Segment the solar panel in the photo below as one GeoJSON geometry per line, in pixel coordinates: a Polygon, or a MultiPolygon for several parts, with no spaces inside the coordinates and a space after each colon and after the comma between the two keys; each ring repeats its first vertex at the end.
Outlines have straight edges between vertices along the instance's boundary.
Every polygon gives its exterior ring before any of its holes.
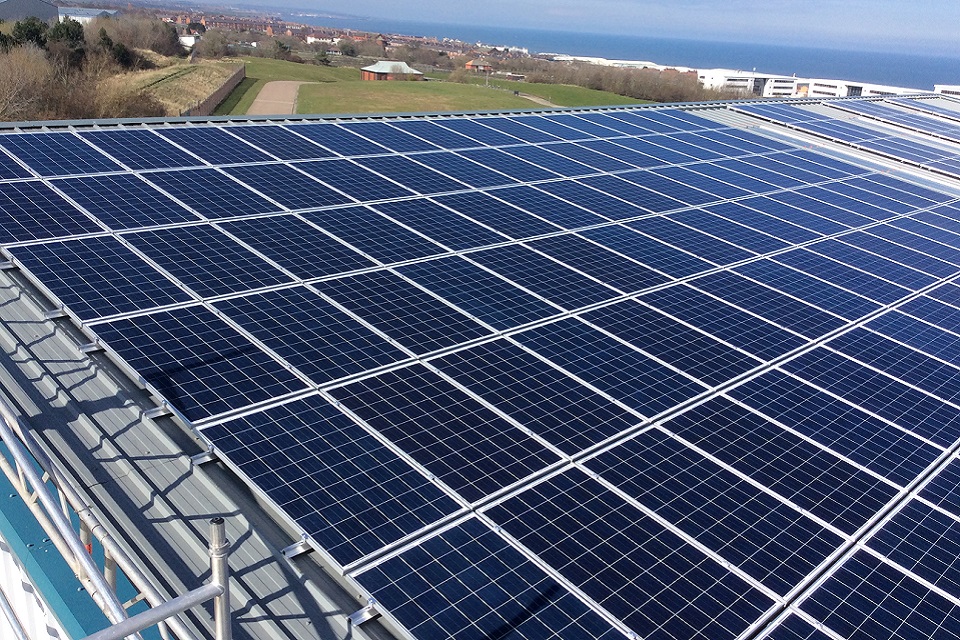
{"type": "MultiPolygon", "coordinates": [[[[108,126],[0,134],[0,241],[5,257],[73,318],[266,502],[363,600],[371,598],[391,630],[416,637],[727,638],[953,637],[960,591],[956,562],[960,493],[960,188],[948,174],[960,151],[952,142],[873,123],[837,108],[774,102],[500,114],[108,126]],[[941,171],[879,163],[866,147],[941,171]]],[[[955,126],[940,114],[914,115],[899,102],[847,107],[912,126],[940,117],[935,134],[955,126]]]]}

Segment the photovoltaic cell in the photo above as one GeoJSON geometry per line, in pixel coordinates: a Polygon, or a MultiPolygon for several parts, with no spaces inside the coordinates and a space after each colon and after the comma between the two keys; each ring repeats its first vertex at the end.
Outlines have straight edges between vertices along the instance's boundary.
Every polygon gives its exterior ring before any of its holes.
{"type": "Polygon", "coordinates": [[[384,176],[401,184],[412,191],[423,194],[430,194],[466,190],[466,185],[419,164],[408,158],[399,156],[386,156],[356,160],[358,163],[375,172],[379,175],[384,176]]]}
{"type": "Polygon", "coordinates": [[[299,288],[293,288],[225,300],[215,303],[215,307],[319,385],[338,379],[406,359],[407,355],[391,343],[313,292],[299,288]]]}
{"type": "MultiPolygon", "coordinates": [[[[608,222],[608,219],[583,208],[591,206],[592,202],[584,202],[580,207],[562,199],[568,194],[569,189],[554,186],[561,183],[547,183],[539,186],[544,190],[525,186],[495,190],[494,195],[498,198],[504,200],[541,218],[567,229],[571,229],[608,222]],[[554,192],[557,197],[549,194],[554,192]]],[[[580,195],[592,195],[599,200],[603,194],[580,187],[583,191],[580,195]]],[[[568,183],[571,188],[580,186],[568,183]]]]}
{"type": "Polygon", "coordinates": [[[319,396],[305,398],[205,429],[203,435],[253,482],[265,488],[267,495],[296,520],[306,533],[342,564],[346,564],[416,531],[459,509],[456,502],[362,428],[319,396]]]}
{"type": "Polygon", "coordinates": [[[86,320],[143,309],[190,301],[192,297],[113,237],[92,237],[83,239],[19,247],[12,250],[13,256],[47,286],[60,301],[80,318],[86,320]]]}
{"type": "Polygon", "coordinates": [[[709,333],[764,360],[769,360],[785,354],[806,344],[806,340],[767,321],[723,302],[706,294],[684,285],[678,285],[644,294],[638,299],[647,304],[709,333]]]}
{"type": "Polygon", "coordinates": [[[358,576],[359,582],[409,630],[418,637],[464,639],[503,637],[540,638],[547,640],[613,640],[623,635],[505,540],[474,517],[376,566],[358,576]],[[435,613],[424,616],[424,609],[435,613]]]}
{"type": "Polygon", "coordinates": [[[458,250],[505,242],[508,238],[433,202],[421,200],[408,200],[398,202],[377,204],[373,207],[378,211],[401,223],[418,231],[442,245],[458,250]]]}
{"type": "Polygon", "coordinates": [[[548,563],[641,637],[704,639],[736,638],[773,603],[769,598],[655,522],[651,518],[578,471],[573,470],[550,479],[486,511],[486,515],[548,563]]]}
{"type": "Polygon", "coordinates": [[[327,160],[323,161],[298,163],[297,168],[313,176],[328,185],[358,200],[365,201],[397,198],[411,195],[415,192],[400,185],[373,171],[368,170],[350,161],[344,160],[327,160]]]}
{"type": "Polygon", "coordinates": [[[201,169],[186,171],[155,172],[143,175],[148,180],[207,218],[219,218],[281,211],[282,207],[265,199],[218,171],[211,169],[201,169]]]}
{"type": "Polygon", "coordinates": [[[936,638],[943,640],[960,637],[960,608],[954,603],[864,551],[858,551],[807,600],[801,606],[802,610],[817,618],[843,637],[852,640],[891,640],[895,638],[936,638]]]}
{"type": "Polygon", "coordinates": [[[333,123],[318,123],[316,124],[304,124],[288,125],[291,131],[303,136],[342,156],[353,156],[388,153],[387,148],[352,133],[333,123]]]}
{"type": "Polygon", "coordinates": [[[529,242],[528,246],[598,279],[625,292],[639,291],[669,281],[667,277],[646,267],[573,234],[566,234],[529,242]]]}
{"type": "Polygon", "coordinates": [[[17,157],[41,176],[71,175],[121,171],[122,167],[71,133],[59,132],[49,132],[42,134],[8,134],[0,135],[0,145],[17,157]]]}
{"type": "Polygon", "coordinates": [[[92,131],[80,131],[77,135],[95,145],[126,166],[134,170],[187,167],[194,166],[206,166],[203,161],[170,143],[151,130],[139,129],[124,129],[116,130],[104,129],[92,131]]]}
{"type": "Polygon", "coordinates": [[[418,364],[402,370],[389,372],[330,391],[339,402],[393,442],[430,472],[470,502],[474,502],[522,479],[556,461],[560,458],[516,427],[436,374],[418,364]]]}
{"type": "Polygon", "coordinates": [[[612,298],[618,295],[617,291],[576,272],[542,255],[518,245],[513,245],[470,253],[470,259],[492,270],[506,278],[564,308],[573,309],[612,298]]]}
{"type": "Polygon", "coordinates": [[[636,346],[640,347],[646,352],[710,386],[716,386],[760,365],[760,361],[692,328],[633,301],[627,301],[586,313],[580,316],[585,320],[636,346]]]}
{"type": "Polygon", "coordinates": [[[19,182],[17,183],[0,183],[0,241],[5,243],[74,235],[93,232],[102,231],[101,227],[41,182],[19,182]]]}
{"type": "Polygon", "coordinates": [[[707,389],[700,384],[615,339],[574,319],[568,319],[516,334],[515,340],[644,415],[649,417],[692,398],[707,389]]]}
{"type": "Polygon", "coordinates": [[[499,340],[431,360],[431,364],[498,408],[530,430],[570,456],[639,423],[638,417],[512,343],[499,340]]]}
{"type": "Polygon", "coordinates": [[[850,402],[895,423],[918,435],[944,447],[950,447],[960,436],[960,416],[955,408],[936,398],[885,374],[858,363],[840,354],[824,348],[818,348],[784,364],[785,370],[850,402]]]}
{"type": "Polygon", "coordinates": [[[436,201],[514,239],[526,238],[561,231],[561,227],[536,217],[494,197],[500,190],[496,190],[489,193],[474,192],[442,196],[435,198],[436,201]]]}
{"type": "Polygon", "coordinates": [[[490,331],[460,312],[390,272],[384,271],[357,275],[316,284],[318,289],[389,336],[400,344],[413,351],[422,354],[488,335],[490,331]]]}
{"type": "Polygon", "coordinates": [[[273,158],[218,127],[191,127],[189,128],[173,128],[157,129],[160,135],[188,150],[212,164],[231,164],[251,162],[269,161],[273,158]]]}
{"type": "Polygon", "coordinates": [[[112,229],[119,230],[157,225],[196,221],[200,218],[136,176],[124,174],[60,179],[50,183],[112,229]]]}
{"type": "Polygon", "coordinates": [[[717,398],[709,401],[667,422],[665,428],[762,484],[815,516],[849,534],[857,530],[896,495],[897,488],[861,470],[854,465],[785,430],[766,419],[723,398],[717,398]]]}
{"type": "Polygon", "coordinates": [[[252,218],[220,224],[222,228],[291,272],[297,277],[306,279],[342,273],[377,266],[373,261],[295,216],[283,215],[260,218],[252,218]]]}
{"type": "Polygon", "coordinates": [[[15,161],[10,157],[0,151],[0,180],[24,178],[32,177],[30,172],[15,161]]]}
{"type": "Polygon", "coordinates": [[[493,170],[454,153],[419,153],[416,158],[418,163],[425,165],[454,179],[465,185],[478,188],[506,185],[517,183],[514,179],[502,173],[493,170]]]}
{"type": "Polygon", "coordinates": [[[259,148],[273,156],[285,160],[298,160],[323,158],[334,156],[331,152],[281,126],[244,126],[232,127],[228,130],[234,135],[259,148]]]}
{"type": "Polygon", "coordinates": [[[371,209],[364,207],[353,207],[348,208],[302,214],[306,220],[326,230],[361,251],[375,259],[387,263],[398,262],[447,252],[444,248],[409,229],[389,220],[371,209]]]}
{"type": "Polygon", "coordinates": [[[402,152],[437,150],[437,145],[409,134],[402,130],[395,128],[392,123],[382,122],[349,122],[339,125],[343,128],[364,137],[369,140],[374,140],[379,144],[393,151],[402,152]]]}
{"type": "Polygon", "coordinates": [[[498,330],[505,330],[559,314],[561,309],[529,293],[459,256],[450,257],[415,263],[397,268],[398,272],[498,330]]]}
{"type": "Polygon", "coordinates": [[[214,314],[202,307],[189,307],[176,310],[114,321],[96,326],[96,333],[186,418],[194,422],[307,388],[306,384],[214,314]]]}
{"type": "Polygon", "coordinates": [[[779,372],[773,371],[751,380],[731,390],[730,396],[762,414],[902,486],[906,486],[915,480],[943,451],[887,423],[779,372]]]}
{"type": "Polygon", "coordinates": [[[645,218],[627,223],[627,226],[719,265],[729,264],[753,257],[757,254],[692,228],[679,224],[668,218],[659,216],[645,218]]]}
{"type": "Polygon", "coordinates": [[[290,282],[291,278],[269,263],[219,231],[209,226],[203,225],[142,232],[123,236],[126,240],[179,280],[202,296],[214,296],[290,282]]]}
{"type": "Polygon", "coordinates": [[[842,544],[841,537],[655,428],[589,460],[586,466],[606,480],[777,593],[786,595],[842,544]]]}
{"type": "Polygon", "coordinates": [[[351,199],[287,165],[253,165],[226,168],[225,172],[270,198],[290,209],[301,209],[316,208],[353,202],[351,199]]]}
{"type": "Polygon", "coordinates": [[[628,256],[649,267],[678,278],[715,268],[715,266],[691,254],[659,241],[652,235],[645,235],[618,225],[586,230],[579,234],[613,250],[628,256]]]}

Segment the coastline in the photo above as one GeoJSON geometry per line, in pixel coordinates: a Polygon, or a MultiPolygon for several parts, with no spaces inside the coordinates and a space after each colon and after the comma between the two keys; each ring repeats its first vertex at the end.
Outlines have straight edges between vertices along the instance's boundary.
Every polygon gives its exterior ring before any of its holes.
{"type": "Polygon", "coordinates": [[[472,25],[445,24],[369,18],[330,18],[300,14],[283,14],[288,17],[311,25],[389,34],[428,37],[494,46],[522,48],[532,53],[553,52],[565,56],[623,61],[651,62],[659,66],[707,69],[756,70],[765,74],[814,78],[843,78],[865,83],[932,90],[935,84],[960,84],[960,57],[947,57],[941,54],[885,52],[805,46],[801,43],[776,45],[649,37],[641,35],[630,36],[512,28],[497,28],[472,25]]]}

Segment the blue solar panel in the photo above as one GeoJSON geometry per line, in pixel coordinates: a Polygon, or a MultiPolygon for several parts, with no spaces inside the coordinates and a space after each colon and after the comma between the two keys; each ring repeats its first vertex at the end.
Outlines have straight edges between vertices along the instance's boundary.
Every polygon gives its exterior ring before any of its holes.
{"type": "Polygon", "coordinates": [[[361,574],[357,580],[406,628],[418,637],[463,639],[474,638],[540,638],[544,640],[612,640],[623,635],[495,532],[473,518],[426,540],[418,546],[393,557],[361,574]]]}
{"type": "Polygon", "coordinates": [[[691,254],[662,242],[651,236],[644,235],[621,226],[608,226],[582,232],[581,235],[607,247],[628,256],[649,267],[675,277],[683,277],[713,268],[713,265],[691,254]]]}
{"type": "Polygon", "coordinates": [[[508,238],[474,222],[455,212],[430,201],[416,200],[407,200],[393,203],[384,203],[373,206],[377,211],[402,224],[408,226],[438,243],[456,250],[465,249],[505,242],[508,238]]]}
{"type": "Polygon", "coordinates": [[[559,174],[531,163],[499,150],[486,148],[488,149],[472,149],[459,152],[463,156],[496,171],[501,172],[514,179],[521,182],[545,180],[556,178],[559,174]]]}
{"type": "Polygon", "coordinates": [[[328,185],[359,200],[377,200],[408,196],[415,193],[412,189],[408,189],[386,177],[346,160],[329,160],[325,161],[297,163],[297,168],[313,176],[328,185]]]}
{"type": "Polygon", "coordinates": [[[92,143],[131,169],[150,169],[204,166],[204,162],[160,137],[152,130],[129,129],[113,130],[106,129],[102,130],[77,132],[79,136],[92,143]]]}
{"type": "Polygon", "coordinates": [[[825,447],[902,486],[908,486],[943,452],[938,448],[927,444],[917,437],[902,430],[910,428],[911,424],[897,425],[887,423],[779,372],[770,372],[747,382],[729,392],[732,398],[825,447]]]}
{"type": "Polygon", "coordinates": [[[743,207],[732,203],[728,203],[705,208],[671,214],[668,219],[720,238],[753,252],[761,254],[788,248],[790,244],[765,233],[761,233],[732,221],[737,219],[743,207]]]}
{"type": "Polygon", "coordinates": [[[514,245],[471,253],[470,259],[546,299],[566,309],[575,309],[618,296],[617,291],[535,252],[518,245],[514,245]]]}
{"type": "Polygon", "coordinates": [[[604,281],[608,284],[625,292],[636,292],[669,281],[667,277],[640,264],[608,250],[600,245],[588,241],[578,236],[569,234],[546,238],[528,243],[529,247],[546,254],[582,272],[604,281]]]}
{"type": "Polygon", "coordinates": [[[193,127],[189,128],[170,128],[158,130],[159,134],[212,164],[231,164],[249,162],[269,161],[272,157],[230,134],[224,129],[217,127],[193,127]]]}
{"type": "Polygon", "coordinates": [[[735,245],[692,228],[685,226],[665,217],[651,217],[627,223],[629,227],[653,237],[719,265],[729,264],[753,257],[755,254],[735,245]]]}
{"type": "Polygon", "coordinates": [[[51,132],[42,135],[36,134],[7,134],[0,136],[0,145],[22,161],[41,176],[71,175],[120,171],[122,167],[71,133],[51,132]]]}
{"type": "MultiPolygon", "coordinates": [[[[574,202],[607,219],[616,220],[634,217],[638,215],[642,215],[647,212],[636,207],[629,201],[624,199],[611,197],[604,193],[574,181],[562,181],[560,182],[551,182],[538,185],[537,188],[552,194],[570,202],[574,202]]],[[[541,217],[548,217],[547,212],[540,212],[541,217]]],[[[602,217],[599,221],[605,221],[602,217]]]]}
{"type": "Polygon", "coordinates": [[[342,564],[346,564],[416,531],[457,510],[457,503],[423,475],[361,427],[317,395],[204,429],[203,435],[247,477],[265,488],[267,495],[295,519],[298,525],[342,564]]]}
{"type": "Polygon", "coordinates": [[[940,640],[960,638],[960,606],[909,577],[865,551],[861,551],[845,562],[839,571],[834,574],[808,599],[801,606],[802,610],[822,621],[842,637],[852,640],[892,640],[896,638],[936,638],[940,640]]]}
{"type": "Polygon", "coordinates": [[[490,331],[463,314],[390,272],[376,272],[347,277],[336,280],[323,282],[316,285],[319,290],[408,349],[421,354],[489,335],[490,331]]]}
{"type": "Polygon", "coordinates": [[[685,208],[686,204],[674,198],[645,187],[640,186],[634,182],[623,178],[630,174],[620,174],[615,176],[611,175],[593,176],[581,179],[579,182],[624,200],[634,206],[630,207],[621,205],[614,207],[607,206],[603,214],[612,218],[621,219],[635,216],[644,212],[638,211],[633,207],[637,207],[650,212],[661,212],[676,209],[685,208]]]}
{"type": "Polygon", "coordinates": [[[392,126],[392,123],[380,122],[350,122],[341,124],[342,128],[346,129],[369,140],[374,140],[379,144],[393,151],[402,152],[434,150],[438,149],[437,145],[425,140],[418,138],[392,126]]]}
{"type": "Polygon", "coordinates": [[[692,398],[707,388],[633,348],[574,319],[568,319],[523,332],[514,336],[520,343],[646,416],[652,416],[692,398]]]}
{"type": "Polygon", "coordinates": [[[818,567],[843,542],[843,538],[785,503],[764,492],[737,475],[656,429],[642,434],[589,460],[586,466],[606,480],[777,593],[786,594],[818,567]]]}
{"type": "Polygon", "coordinates": [[[149,184],[132,175],[117,174],[105,176],[72,178],[53,181],[55,187],[112,229],[120,230],[141,227],[195,221],[199,220],[198,216],[177,203],[149,184]]]}
{"type": "Polygon", "coordinates": [[[897,494],[897,488],[836,455],[750,411],[722,398],[718,398],[701,405],[666,423],[664,427],[765,486],[826,522],[849,534],[857,530],[897,494]]]}
{"type": "Polygon", "coordinates": [[[446,485],[472,503],[502,489],[559,460],[558,456],[506,420],[441,377],[418,364],[399,371],[389,372],[330,391],[340,403],[394,443],[446,485]]]}
{"type": "Polygon", "coordinates": [[[511,342],[500,340],[432,360],[431,364],[504,412],[522,425],[569,455],[594,445],[639,423],[640,418],[511,342]]]}
{"type": "Polygon", "coordinates": [[[96,325],[96,332],[122,359],[132,367],[188,420],[199,421],[224,412],[239,409],[289,393],[306,389],[306,384],[287,369],[210,311],[201,307],[190,307],[96,325]]]}
{"type": "Polygon", "coordinates": [[[387,340],[313,292],[299,288],[292,288],[224,300],[214,304],[217,308],[318,385],[406,359],[407,355],[387,340]]]}
{"type": "Polygon", "coordinates": [[[573,470],[552,478],[486,511],[487,516],[542,558],[598,604],[624,622],[631,631],[642,637],[715,640],[739,637],[772,603],[771,599],[643,513],[579,471],[573,470]]]}
{"type": "Polygon", "coordinates": [[[444,248],[366,207],[352,207],[350,208],[303,214],[304,218],[329,232],[369,256],[385,263],[398,262],[446,252],[444,248]]]}
{"type": "Polygon", "coordinates": [[[426,153],[417,155],[416,161],[459,181],[465,185],[479,188],[512,184],[517,181],[502,173],[488,168],[454,153],[426,153]]]}
{"type": "Polygon", "coordinates": [[[192,297],[114,238],[101,236],[69,241],[19,247],[12,250],[13,256],[43,282],[61,302],[82,319],[90,319],[149,308],[190,301],[192,297]]]}
{"type": "Polygon", "coordinates": [[[559,138],[553,135],[527,125],[522,123],[531,119],[522,117],[515,118],[505,117],[490,117],[476,120],[484,126],[509,135],[520,141],[536,143],[560,140],[559,138]]]}
{"type": "Polygon", "coordinates": [[[579,189],[599,199],[605,197],[604,194],[588,191],[578,184],[565,182],[541,184],[538,188],[524,186],[498,190],[494,194],[497,198],[504,200],[541,218],[567,229],[572,229],[607,222],[608,219],[583,208],[591,208],[592,202],[582,202],[581,207],[564,200],[569,191],[579,189]]]}
{"type": "Polygon", "coordinates": [[[13,242],[74,235],[83,233],[101,231],[101,227],[41,182],[20,182],[18,183],[0,183],[0,242],[13,242]]]}
{"type": "Polygon", "coordinates": [[[499,196],[501,189],[487,193],[475,192],[435,197],[436,201],[476,221],[515,239],[537,236],[559,231],[563,228],[537,217],[492,196],[499,196]]]}
{"type": "Polygon", "coordinates": [[[338,154],[345,156],[351,156],[388,153],[386,147],[377,144],[352,133],[334,124],[328,123],[321,124],[302,124],[292,125],[288,127],[291,131],[307,138],[338,154]]]}
{"type": "Polygon", "coordinates": [[[469,138],[475,141],[474,146],[494,146],[516,144],[520,143],[521,139],[503,133],[481,124],[482,120],[452,118],[448,119],[438,120],[433,121],[444,128],[469,138]]]}
{"type": "Polygon", "coordinates": [[[7,155],[0,152],[0,180],[24,178],[31,177],[30,172],[7,155]]]}
{"type": "Polygon", "coordinates": [[[498,330],[504,330],[559,314],[561,309],[512,284],[475,264],[458,256],[424,261],[397,268],[398,272],[498,330]]]}
{"type": "Polygon", "coordinates": [[[506,153],[564,176],[582,176],[596,173],[596,169],[554,152],[551,150],[555,145],[547,146],[527,146],[509,147],[501,150],[506,153]]]}
{"type": "Polygon", "coordinates": [[[444,149],[457,149],[481,146],[477,141],[440,126],[437,121],[421,120],[399,120],[390,122],[391,126],[430,142],[444,149]]]}
{"type": "Polygon", "coordinates": [[[373,261],[297,217],[286,215],[249,219],[225,223],[220,226],[229,233],[249,245],[298,277],[306,279],[363,269],[375,266],[373,261]]]}
{"type": "Polygon", "coordinates": [[[144,174],[145,178],[207,218],[217,218],[280,211],[281,207],[259,196],[219,171],[208,169],[202,170],[159,172],[144,174]]]}
{"type": "Polygon", "coordinates": [[[467,186],[463,183],[452,179],[405,157],[394,156],[361,159],[357,162],[383,176],[400,183],[410,190],[423,194],[431,194],[464,190],[467,186]]]}
{"type": "Polygon", "coordinates": [[[229,132],[275,157],[285,160],[297,160],[322,158],[334,155],[329,151],[283,127],[277,126],[242,126],[229,128],[229,132]]]}
{"type": "Polygon", "coordinates": [[[254,165],[226,168],[225,172],[289,209],[304,209],[322,207],[352,202],[351,199],[289,166],[283,165],[254,165]]]}
{"type": "Polygon", "coordinates": [[[709,386],[716,386],[759,366],[760,361],[686,325],[632,301],[622,303],[586,313],[580,316],[585,320],[628,342],[641,348],[647,353],[709,386]]]}
{"type": "Polygon", "coordinates": [[[216,229],[203,225],[142,232],[125,235],[125,239],[188,287],[202,296],[213,296],[244,291],[288,282],[292,279],[266,261],[216,229]]]}

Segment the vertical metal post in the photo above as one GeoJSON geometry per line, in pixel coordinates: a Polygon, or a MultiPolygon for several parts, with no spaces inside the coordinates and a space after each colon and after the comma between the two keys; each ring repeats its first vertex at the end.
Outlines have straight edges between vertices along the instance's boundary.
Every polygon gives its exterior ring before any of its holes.
{"type": "Polygon", "coordinates": [[[222,587],[222,593],[214,597],[214,609],[215,639],[220,640],[232,640],[232,624],[229,591],[229,569],[228,562],[230,547],[230,543],[226,538],[224,520],[221,516],[211,519],[211,537],[209,553],[211,560],[211,583],[222,587]]]}
{"type": "Polygon", "coordinates": [[[105,548],[104,551],[104,576],[107,583],[112,590],[116,593],[117,581],[117,563],[111,552],[105,548]]]}
{"type": "Polygon", "coordinates": [[[87,553],[92,554],[92,532],[85,522],[80,522],[80,540],[87,552],[87,553]]]}

